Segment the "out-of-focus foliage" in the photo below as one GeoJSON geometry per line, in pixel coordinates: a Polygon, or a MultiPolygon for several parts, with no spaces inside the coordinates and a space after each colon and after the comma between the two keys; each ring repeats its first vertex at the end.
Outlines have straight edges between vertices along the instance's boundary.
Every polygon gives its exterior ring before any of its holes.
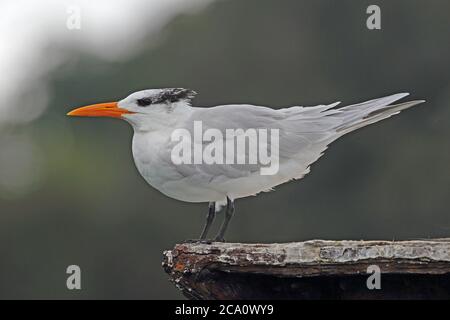
{"type": "Polygon", "coordinates": [[[3,189],[0,201],[0,298],[181,298],[161,268],[161,252],[175,243],[198,236],[207,210],[206,205],[182,203],[164,196],[147,185],[135,170],[131,153],[131,128],[124,122],[106,119],[68,119],[64,114],[73,107],[102,101],[117,100],[139,89],[161,87],[189,87],[200,93],[193,103],[197,106],[245,102],[275,107],[329,103],[339,100],[347,104],[398,92],[412,92],[411,99],[426,99],[427,103],[345,137],[331,146],[305,179],[280,186],[273,192],[237,201],[237,212],[228,234],[229,241],[268,242],[296,241],[314,238],[337,239],[405,239],[449,236],[450,232],[449,194],[450,172],[450,26],[448,1],[378,1],[382,14],[382,30],[370,31],[366,27],[368,1],[229,0],[215,2],[202,12],[176,17],[158,36],[146,39],[140,52],[123,62],[106,62],[70,49],[71,62],[49,75],[52,93],[49,111],[26,127],[6,128],[12,144],[32,144],[35,151],[10,157],[0,155],[2,161],[15,161],[34,176],[33,188],[21,193],[3,189]],[[82,268],[82,291],[67,291],[65,268],[75,263],[82,268]]]}

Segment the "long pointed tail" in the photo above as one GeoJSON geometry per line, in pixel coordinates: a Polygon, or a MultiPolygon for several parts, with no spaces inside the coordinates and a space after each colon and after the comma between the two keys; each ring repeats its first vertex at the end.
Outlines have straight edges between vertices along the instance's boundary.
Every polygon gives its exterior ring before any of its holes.
{"type": "Polygon", "coordinates": [[[392,105],[392,103],[409,95],[409,93],[401,93],[356,104],[336,109],[336,113],[334,116],[341,118],[341,124],[335,129],[341,136],[347,133],[360,128],[390,117],[401,112],[403,110],[426,101],[423,100],[418,100],[392,105]]]}

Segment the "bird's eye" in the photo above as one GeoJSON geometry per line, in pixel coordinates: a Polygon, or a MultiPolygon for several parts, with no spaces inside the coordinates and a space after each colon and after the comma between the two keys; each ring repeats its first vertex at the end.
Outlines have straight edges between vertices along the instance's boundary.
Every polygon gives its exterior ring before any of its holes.
{"type": "Polygon", "coordinates": [[[152,104],[152,102],[151,98],[146,97],[146,98],[137,99],[137,105],[143,107],[144,107],[148,106],[152,104]]]}

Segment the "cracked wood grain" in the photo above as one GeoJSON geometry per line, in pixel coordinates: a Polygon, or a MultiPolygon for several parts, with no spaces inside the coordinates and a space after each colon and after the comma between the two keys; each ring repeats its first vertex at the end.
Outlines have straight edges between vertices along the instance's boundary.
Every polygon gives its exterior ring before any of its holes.
{"type": "Polygon", "coordinates": [[[391,297],[414,297],[425,291],[420,287],[427,285],[425,279],[431,286],[435,281],[437,287],[445,287],[437,292],[442,296],[450,296],[450,239],[431,239],[429,240],[395,241],[336,241],[314,240],[302,242],[266,244],[220,243],[203,244],[199,243],[188,243],[178,244],[171,250],[164,252],[163,266],[170,278],[187,297],[195,299],[206,299],[313,298],[319,297],[356,298],[372,297],[384,294],[391,297]],[[393,284],[380,292],[372,293],[364,286],[367,275],[367,267],[374,264],[380,267],[386,285],[393,284]],[[324,286],[336,286],[326,290],[324,286]]]}

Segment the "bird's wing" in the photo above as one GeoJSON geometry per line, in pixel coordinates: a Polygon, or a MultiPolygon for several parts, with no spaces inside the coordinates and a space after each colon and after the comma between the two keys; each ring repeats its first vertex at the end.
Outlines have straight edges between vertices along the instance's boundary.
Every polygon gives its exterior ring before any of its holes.
{"type": "MultiPolygon", "coordinates": [[[[277,129],[279,133],[279,148],[278,152],[280,166],[289,161],[294,160],[298,162],[298,169],[302,172],[312,162],[320,156],[324,149],[324,145],[317,143],[330,135],[325,128],[321,128],[321,123],[310,122],[311,126],[306,121],[304,126],[300,121],[290,121],[291,116],[299,111],[306,111],[306,118],[310,112],[310,108],[288,109],[276,110],[268,108],[249,105],[227,105],[211,108],[198,108],[184,124],[184,128],[190,132],[194,132],[194,122],[201,122],[203,131],[210,129],[217,129],[221,132],[225,133],[227,129],[241,129],[241,133],[251,129],[268,129],[267,149],[270,153],[273,142],[270,138],[270,130],[277,129]]],[[[183,177],[190,177],[204,181],[218,181],[246,177],[260,172],[262,166],[259,162],[255,164],[237,164],[235,160],[233,164],[182,164],[176,165],[176,171],[183,177]]],[[[203,150],[215,141],[200,141],[203,150]]],[[[245,160],[250,158],[250,148],[245,148],[245,160]]],[[[323,110],[334,105],[313,107],[323,110]]],[[[226,145],[227,137],[224,133],[222,145],[226,145]]],[[[174,147],[174,141],[168,145],[168,151],[174,147]]]]}
{"type": "MultiPolygon", "coordinates": [[[[394,106],[390,105],[408,94],[398,94],[341,108],[335,108],[338,103],[308,107],[293,107],[277,110],[265,107],[249,105],[227,105],[208,108],[196,108],[192,115],[183,126],[192,133],[194,121],[201,121],[203,130],[214,129],[224,132],[228,129],[241,129],[245,131],[249,129],[278,129],[279,135],[279,157],[280,173],[285,181],[300,178],[309,172],[309,166],[321,156],[331,142],[346,133],[363,126],[389,117],[408,107],[416,104],[421,101],[413,101],[394,106]]],[[[179,164],[176,169],[180,176],[191,177],[195,176],[203,181],[223,180],[241,178],[260,172],[262,164],[179,164]]],[[[198,142],[204,147],[214,142],[198,142]]],[[[271,151],[272,143],[269,139],[267,147],[271,151]]],[[[245,154],[247,160],[250,152],[246,147],[245,154]]],[[[227,142],[224,134],[223,145],[227,142]]]]}

